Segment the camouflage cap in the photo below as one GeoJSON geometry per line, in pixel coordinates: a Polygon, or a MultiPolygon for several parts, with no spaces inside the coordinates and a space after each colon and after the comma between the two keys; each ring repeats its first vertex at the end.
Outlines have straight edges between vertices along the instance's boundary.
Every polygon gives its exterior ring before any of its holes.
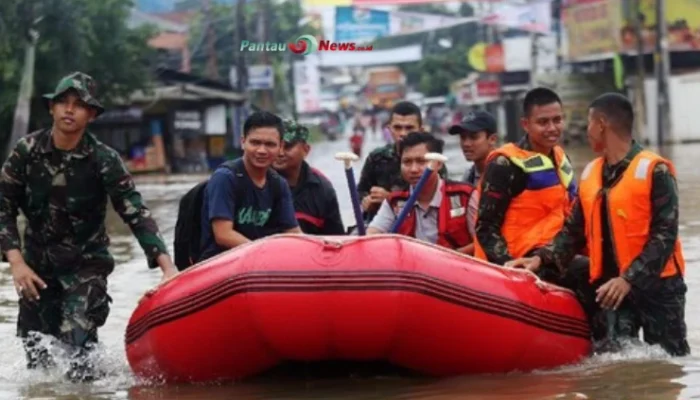
{"type": "Polygon", "coordinates": [[[54,100],[69,90],[75,90],[78,94],[81,100],[97,110],[97,115],[98,115],[104,112],[104,108],[100,102],[95,98],[96,84],[92,77],[82,72],[74,72],[62,78],[58,83],[53,93],[42,95],[47,101],[54,100]]]}
{"type": "Polygon", "coordinates": [[[284,128],[283,141],[288,143],[301,142],[307,142],[309,138],[310,133],[307,127],[296,122],[292,120],[284,120],[284,128]]]}

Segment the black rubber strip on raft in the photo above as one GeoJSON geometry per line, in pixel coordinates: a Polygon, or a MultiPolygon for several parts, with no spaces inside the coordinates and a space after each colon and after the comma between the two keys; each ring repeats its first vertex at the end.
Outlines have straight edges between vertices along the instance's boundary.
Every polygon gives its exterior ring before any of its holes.
{"type": "MultiPolygon", "coordinates": [[[[373,290],[393,290],[397,288],[436,297],[440,297],[444,300],[459,305],[470,304],[475,305],[480,304],[483,311],[500,314],[518,314],[528,318],[530,322],[549,327],[550,330],[556,328],[565,331],[575,331],[588,333],[588,327],[586,322],[578,319],[530,307],[518,302],[479,292],[465,293],[464,288],[460,291],[446,291],[440,287],[436,287],[434,282],[415,282],[415,279],[399,279],[389,276],[382,277],[378,284],[378,278],[368,279],[362,277],[339,281],[324,275],[323,279],[308,277],[303,280],[299,277],[292,281],[282,281],[279,278],[260,283],[260,277],[241,276],[235,278],[238,291],[243,292],[277,291],[282,292],[324,291],[337,290],[359,290],[354,285],[372,285],[373,290]],[[269,287],[273,280],[275,285],[274,289],[269,287]],[[327,285],[336,285],[330,289],[327,285]]],[[[181,300],[157,308],[130,326],[131,331],[134,335],[149,325],[158,325],[162,319],[172,320],[172,314],[177,316],[187,313],[199,304],[209,304],[209,300],[231,295],[232,281],[227,285],[217,285],[204,296],[200,296],[193,302],[188,297],[186,303],[181,300]]]]}
{"type": "MultiPolygon", "coordinates": [[[[402,283],[420,280],[420,286],[427,286],[436,290],[443,290],[447,287],[460,294],[472,294],[479,297],[477,301],[493,303],[494,300],[500,308],[506,308],[536,317],[545,318],[549,323],[571,325],[584,329],[588,329],[587,323],[576,318],[542,310],[528,306],[517,301],[507,299],[491,294],[478,291],[423,274],[412,272],[386,271],[343,271],[325,272],[321,275],[316,275],[319,271],[294,271],[290,272],[270,271],[263,272],[252,272],[236,276],[211,286],[208,293],[190,296],[159,307],[148,313],[154,319],[156,315],[177,312],[182,308],[190,309],[193,305],[191,301],[200,302],[206,302],[209,297],[218,297],[221,291],[229,292],[234,281],[238,284],[248,284],[259,283],[264,276],[264,283],[286,283],[294,285],[304,284],[318,286],[320,282],[342,284],[351,281],[355,283],[363,279],[367,283],[385,283],[398,280],[402,283]],[[293,277],[293,281],[289,281],[289,276],[293,277]],[[339,275],[343,280],[338,280],[339,275]]],[[[139,329],[140,322],[144,322],[145,316],[132,325],[132,329],[139,329]]]]}
{"type": "Polygon", "coordinates": [[[149,330],[161,325],[190,315],[236,295],[255,292],[285,292],[360,291],[402,291],[420,294],[463,307],[510,319],[554,333],[588,339],[590,336],[588,324],[585,320],[539,309],[516,301],[451,283],[447,281],[416,272],[400,271],[329,271],[321,274],[317,271],[266,271],[241,274],[205,288],[189,296],[153,309],[136,321],[128,326],[125,339],[127,345],[136,341],[149,330]]]}

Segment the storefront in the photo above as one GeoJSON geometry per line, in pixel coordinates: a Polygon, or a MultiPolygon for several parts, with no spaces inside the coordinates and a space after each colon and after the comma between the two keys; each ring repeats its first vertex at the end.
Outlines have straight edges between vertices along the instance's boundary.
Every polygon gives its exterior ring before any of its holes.
{"type": "Polygon", "coordinates": [[[135,173],[162,172],[185,173],[205,172],[218,165],[225,160],[234,142],[232,110],[243,105],[244,96],[235,92],[224,84],[169,70],[160,70],[161,85],[151,90],[133,93],[130,99],[130,104],[108,110],[92,124],[91,129],[99,139],[117,150],[122,156],[129,170],[135,173]]]}

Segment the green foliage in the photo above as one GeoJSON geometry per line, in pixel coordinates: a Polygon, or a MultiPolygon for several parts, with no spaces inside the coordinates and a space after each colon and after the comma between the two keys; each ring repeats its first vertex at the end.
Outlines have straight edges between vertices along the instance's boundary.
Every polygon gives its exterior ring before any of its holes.
{"type": "MultiPolygon", "coordinates": [[[[219,79],[227,79],[230,67],[235,65],[235,59],[240,49],[240,42],[234,43],[235,37],[234,30],[241,21],[237,20],[235,5],[214,5],[212,9],[211,18],[201,14],[192,25],[191,32],[192,71],[196,74],[204,75],[208,56],[206,37],[207,27],[212,26],[213,34],[216,39],[215,46],[219,79]]],[[[260,42],[258,23],[258,16],[261,9],[266,9],[266,24],[268,28],[268,41],[278,43],[288,43],[303,34],[310,34],[315,35],[319,32],[309,25],[303,26],[298,26],[298,21],[302,20],[303,14],[299,1],[287,0],[281,2],[269,0],[247,1],[245,8],[245,30],[246,34],[244,38],[252,42],[260,42]]],[[[247,66],[262,63],[265,56],[275,69],[275,100],[284,100],[289,94],[287,88],[288,84],[284,71],[284,63],[300,58],[289,52],[270,52],[266,53],[245,51],[245,61],[247,66]]],[[[257,101],[253,96],[253,102],[257,101]]]]}
{"type": "MultiPolygon", "coordinates": [[[[474,22],[432,31],[377,39],[374,44],[375,49],[386,49],[419,44],[423,46],[423,58],[419,61],[400,65],[407,77],[407,81],[426,96],[436,96],[448,94],[451,82],[464,78],[473,70],[466,61],[466,55],[469,48],[479,41],[479,26],[474,22]],[[447,39],[452,43],[452,47],[448,49],[442,47],[437,43],[442,39],[447,39]]],[[[412,11],[437,14],[455,15],[440,4],[421,4],[401,7],[402,11],[412,11]]],[[[474,11],[470,3],[462,3],[459,12],[460,17],[469,17],[474,15],[474,11]]]]}
{"type": "Polygon", "coordinates": [[[34,128],[47,122],[48,117],[39,98],[42,93],[52,92],[59,78],[78,69],[93,76],[97,82],[99,99],[109,106],[112,101],[137,89],[147,87],[150,80],[150,70],[154,55],[146,42],[155,33],[151,28],[129,29],[126,23],[133,4],[131,0],[32,0],[0,0],[0,137],[7,137],[11,128],[17,94],[22,76],[24,49],[27,44],[27,33],[36,20],[34,28],[39,34],[36,56],[34,91],[30,129],[34,128]]]}

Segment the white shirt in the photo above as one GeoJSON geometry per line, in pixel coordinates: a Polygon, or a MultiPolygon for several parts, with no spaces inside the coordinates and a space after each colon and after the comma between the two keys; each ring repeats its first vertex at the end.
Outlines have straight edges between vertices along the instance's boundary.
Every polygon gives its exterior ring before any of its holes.
{"type": "MultiPolygon", "coordinates": [[[[438,221],[439,209],[443,199],[442,191],[444,184],[443,180],[439,179],[436,191],[427,208],[425,209],[421,207],[418,201],[413,205],[416,212],[416,221],[415,238],[421,240],[431,243],[436,244],[438,239],[438,221]]],[[[395,221],[398,215],[389,204],[387,200],[384,200],[378,212],[370,223],[369,228],[373,228],[382,233],[388,233],[395,221]]],[[[411,188],[411,193],[413,192],[413,188],[411,188]]]]}

